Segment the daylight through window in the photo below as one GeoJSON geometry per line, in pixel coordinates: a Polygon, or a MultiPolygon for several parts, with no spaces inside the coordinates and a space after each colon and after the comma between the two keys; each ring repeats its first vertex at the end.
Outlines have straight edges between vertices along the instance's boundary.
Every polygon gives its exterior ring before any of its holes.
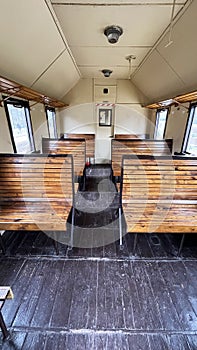
{"type": "Polygon", "coordinates": [[[35,151],[35,147],[34,143],[31,123],[28,102],[24,101],[10,99],[5,101],[4,102],[5,109],[8,119],[8,121],[13,147],[15,153],[29,153],[35,151]]]}
{"type": "Polygon", "coordinates": [[[165,136],[165,131],[167,122],[168,110],[169,109],[164,109],[160,110],[157,110],[156,117],[156,123],[155,128],[154,139],[163,139],[165,136]]]}

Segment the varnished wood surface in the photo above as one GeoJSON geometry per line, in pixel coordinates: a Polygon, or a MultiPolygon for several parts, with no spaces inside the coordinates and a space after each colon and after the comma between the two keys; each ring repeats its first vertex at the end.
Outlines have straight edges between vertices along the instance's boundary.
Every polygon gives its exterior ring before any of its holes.
{"type": "Polygon", "coordinates": [[[197,233],[197,158],[160,157],[145,157],[141,156],[135,157],[123,156],[123,175],[122,198],[123,208],[127,223],[129,232],[174,232],[181,233],[190,232],[197,233]]]}
{"type": "Polygon", "coordinates": [[[124,155],[167,155],[171,154],[172,150],[172,141],[171,139],[163,140],[141,139],[113,139],[112,142],[111,146],[112,162],[112,166],[114,173],[115,176],[120,176],[121,172],[121,169],[122,157],[124,155]]]}
{"type": "Polygon", "coordinates": [[[76,139],[61,139],[59,140],[55,139],[43,138],[42,141],[42,152],[46,154],[72,154],[74,161],[74,167],[75,175],[82,175],[85,164],[86,156],[86,143],[85,139],[80,139],[82,138],[76,139]]]}
{"type": "Polygon", "coordinates": [[[149,139],[149,134],[115,134],[115,139],[149,139]]]}
{"type": "Polygon", "coordinates": [[[0,92],[3,94],[7,94],[7,92],[9,96],[13,96],[17,97],[22,98],[29,101],[35,101],[38,103],[40,103],[51,107],[58,108],[69,106],[63,102],[47,96],[36,91],[31,89],[31,88],[24,86],[16,82],[7,79],[7,78],[0,76],[0,92]]]}
{"type": "Polygon", "coordinates": [[[72,205],[72,160],[71,156],[38,155],[3,155],[0,155],[0,230],[4,230],[8,229],[13,230],[65,230],[66,221],[72,205]]]}
{"type": "Polygon", "coordinates": [[[89,157],[94,158],[95,156],[95,134],[86,134],[64,133],[64,138],[75,138],[73,139],[80,138],[84,138],[86,141],[86,157],[89,157]]]}

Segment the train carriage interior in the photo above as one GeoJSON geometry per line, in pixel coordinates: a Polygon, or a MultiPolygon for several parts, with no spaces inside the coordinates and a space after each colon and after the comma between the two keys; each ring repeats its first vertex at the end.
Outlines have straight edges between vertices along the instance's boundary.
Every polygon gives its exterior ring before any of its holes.
{"type": "Polygon", "coordinates": [[[0,240],[0,350],[109,350],[197,350],[197,64],[196,18],[197,0],[0,0],[0,240]]]}

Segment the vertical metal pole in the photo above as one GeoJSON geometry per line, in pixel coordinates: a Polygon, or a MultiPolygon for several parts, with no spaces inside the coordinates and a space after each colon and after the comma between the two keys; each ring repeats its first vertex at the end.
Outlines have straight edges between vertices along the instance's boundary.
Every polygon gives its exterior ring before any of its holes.
{"type": "Polygon", "coordinates": [[[121,247],[123,243],[122,236],[122,226],[121,213],[121,209],[119,206],[119,225],[120,239],[120,245],[121,247]]]}
{"type": "Polygon", "coordinates": [[[0,233],[0,245],[2,249],[4,255],[6,252],[6,250],[5,245],[3,241],[3,239],[0,233]]]}
{"type": "Polygon", "coordinates": [[[70,242],[71,248],[73,248],[73,244],[74,230],[74,219],[75,209],[73,205],[72,212],[72,216],[71,231],[71,238],[70,242]]]}
{"type": "Polygon", "coordinates": [[[182,237],[179,248],[177,256],[180,256],[183,246],[185,239],[185,234],[183,234],[182,237]]]}
{"type": "Polygon", "coordinates": [[[1,312],[0,310],[0,326],[2,330],[3,336],[4,339],[8,338],[9,334],[10,335],[8,331],[1,312]]]}
{"type": "Polygon", "coordinates": [[[54,237],[53,241],[56,252],[57,255],[59,255],[59,248],[57,238],[57,234],[55,230],[54,232],[54,237]]]}
{"type": "Polygon", "coordinates": [[[135,254],[137,243],[138,234],[136,232],[134,239],[134,245],[133,250],[133,254],[135,254]]]}

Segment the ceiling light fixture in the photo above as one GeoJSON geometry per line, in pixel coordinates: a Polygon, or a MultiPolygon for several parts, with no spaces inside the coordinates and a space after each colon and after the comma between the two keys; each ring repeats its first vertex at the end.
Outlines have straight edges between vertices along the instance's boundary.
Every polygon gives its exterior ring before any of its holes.
{"type": "Polygon", "coordinates": [[[107,36],[108,42],[112,44],[113,44],[117,43],[119,38],[123,33],[123,29],[119,26],[115,25],[113,25],[106,27],[104,30],[104,35],[107,36]]]}
{"type": "Polygon", "coordinates": [[[108,69],[104,69],[101,71],[105,77],[110,77],[110,76],[113,71],[112,71],[108,69]]]}

